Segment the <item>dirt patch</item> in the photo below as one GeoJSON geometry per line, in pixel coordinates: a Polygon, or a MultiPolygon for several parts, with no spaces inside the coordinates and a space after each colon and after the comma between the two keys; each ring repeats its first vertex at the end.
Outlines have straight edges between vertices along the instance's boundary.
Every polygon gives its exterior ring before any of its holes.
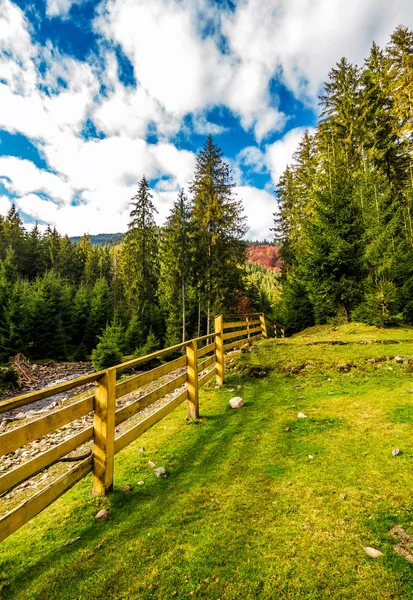
{"type": "Polygon", "coordinates": [[[406,531],[399,526],[395,526],[389,533],[393,540],[399,542],[393,546],[394,551],[398,554],[406,559],[409,563],[413,563],[413,553],[412,549],[413,545],[413,535],[406,533],[406,531]]]}

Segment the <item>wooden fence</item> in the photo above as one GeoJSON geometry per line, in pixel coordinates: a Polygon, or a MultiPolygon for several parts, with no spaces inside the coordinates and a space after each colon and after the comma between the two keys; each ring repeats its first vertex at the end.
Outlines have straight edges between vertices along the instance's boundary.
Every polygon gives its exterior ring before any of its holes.
{"type": "Polygon", "coordinates": [[[95,390],[85,397],[0,435],[0,456],[6,455],[87,415],[93,414],[93,423],[60,443],[7,471],[0,478],[0,496],[8,493],[13,488],[44,470],[84,444],[93,440],[93,448],[89,456],[79,461],[76,465],[18,506],[0,518],[0,542],[6,538],[30,520],[92,471],[92,491],[94,495],[104,495],[112,489],[114,473],[114,456],[180,405],[183,401],[188,401],[188,415],[192,420],[199,417],[199,389],[215,375],[218,386],[224,383],[224,352],[246,344],[251,344],[258,339],[283,335],[282,327],[261,313],[245,315],[220,315],[215,318],[215,332],[120,364],[104,371],[97,372],[26,394],[0,403],[0,414],[4,413],[91,383],[95,383],[95,390]],[[148,416],[116,437],[115,428],[161,398],[184,386],[184,389],[148,416]],[[179,371],[176,376],[123,407],[117,407],[116,400],[174,371],[179,371]],[[184,355],[118,382],[118,375],[126,370],[163,357],[171,353],[184,355]]]}

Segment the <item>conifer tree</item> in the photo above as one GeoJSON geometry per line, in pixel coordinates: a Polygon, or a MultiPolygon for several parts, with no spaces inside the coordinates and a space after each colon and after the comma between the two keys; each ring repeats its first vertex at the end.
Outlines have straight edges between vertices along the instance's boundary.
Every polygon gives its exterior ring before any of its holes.
{"type": "Polygon", "coordinates": [[[190,185],[190,191],[193,196],[192,225],[199,298],[200,306],[206,315],[207,333],[210,332],[211,317],[222,310],[231,303],[234,291],[242,287],[243,265],[246,259],[246,245],[243,238],[247,230],[246,220],[243,214],[242,202],[236,198],[233,189],[235,185],[232,179],[229,165],[224,161],[221,149],[214,142],[210,134],[197,156],[194,178],[190,185]]]}
{"type": "Polygon", "coordinates": [[[154,215],[157,211],[152,201],[152,195],[146,179],[144,175],[139,184],[138,191],[131,201],[132,206],[128,231],[123,242],[119,258],[119,265],[124,293],[130,314],[136,314],[142,324],[144,336],[148,334],[151,324],[151,313],[154,302],[156,303],[158,271],[158,230],[155,222],[154,215]]]}
{"type": "Polygon", "coordinates": [[[166,345],[171,345],[186,340],[187,316],[187,305],[189,281],[192,262],[192,254],[190,246],[190,204],[182,188],[174,204],[162,232],[162,238],[160,248],[160,285],[159,293],[162,305],[167,315],[166,345]]]}

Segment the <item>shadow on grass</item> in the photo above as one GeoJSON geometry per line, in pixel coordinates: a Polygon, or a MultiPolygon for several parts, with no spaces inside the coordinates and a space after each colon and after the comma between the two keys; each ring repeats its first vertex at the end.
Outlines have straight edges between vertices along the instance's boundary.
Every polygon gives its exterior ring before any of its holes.
{"type": "Polygon", "coordinates": [[[397,424],[413,424],[413,405],[400,405],[394,407],[390,413],[389,418],[389,422],[397,424]]]}
{"type": "MultiPolygon", "coordinates": [[[[94,516],[100,502],[85,495],[90,491],[90,476],[65,498],[75,504],[73,509],[66,510],[53,527],[54,516],[61,507],[54,503],[37,521],[31,523],[31,535],[36,537],[30,550],[24,542],[23,530],[14,544],[12,538],[6,543],[5,552],[7,557],[3,564],[0,582],[2,598],[74,598],[117,597],[125,566],[130,564],[130,556],[122,555],[122,548],[129,548],[135,542],[133,570],[142,567],[150,560],[173,551],[174,537],[182,542],[182,527],[189,528],[188,536],[209,523],[203,524],[204,517],[220,511],[215,494],[223,488],[229,493],[232,484],[241,482],[241,488],[249,492],[262,477],[272,479],[276,471],[282,476],[284,467],[280,465],[272,465],[273,473],[252,466],[257,452],[262,451],[259,435],[265,426],[262,421],[262,399],[247,403],[243,409],[235,411],[225,404],[218,413],[208,412],[208,403],[205,404],[205,416],[196,425],[184,426],[161,445],[151,458],[159,465],[163,463],[172,476],[166,480],[157,480],[147,465],[148,454],[139,453],[137,449],[142,443],[141,438],[117,457],[115,475],[115,490],[104,502],[110,505],[112,518],[107,522],[95,521],[94,516]],[[67,540],[80,535],[80,540],[68,546],[64,545],[67,540]],[[22,559],[22,549],[31,554],[28,560],[22,559]],[[137,480],[145,477],[145,486],[137,486],[137,480]],[[116,558],[111,559],[110,548],[116,548],[116,558]],[[157,459],[160,455],[170,455],[171,460],[157,459]],[[165,545],[158,539],[161,534],[165,536],[165,545]],[[66,581],[70,575],[70,591],[66,581]],[[114,589],[109,594],[107,586],[114,589]],[[130,484],[130,492],[124,487],[130,484]]],[[[235,498],[224,516],[230,522],[239,520],[239,503],[243,506],[244,516],[255,507],[248,509],[235,498]]],[[[217,553],[218,563],[227,552],[232,538],[222,531],[218,539],[223,549],[217,553]]],[[[147,597],[141,592],[139,597],[147,597]]]]}

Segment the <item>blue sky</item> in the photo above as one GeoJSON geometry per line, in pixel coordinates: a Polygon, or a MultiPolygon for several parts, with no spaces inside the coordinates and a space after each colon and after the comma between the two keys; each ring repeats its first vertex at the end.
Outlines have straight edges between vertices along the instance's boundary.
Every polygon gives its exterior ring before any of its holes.
{"type": "Polygon", "coordinates": [[[124,231],[128,221],[129,202],[143,173],[151,182],[160,222],[164,220],[179,189],[192,179],[196,153],[210,132],[232,166],[237,195],[242,199],[250,226],[249,239],[267,239],[276,207],[274,188],[306,128],[314,127],[317,120],[317,97],[330,69],[343,56],[360,65],[374,40],[383,47],[398,24],[413,28],[413,2],[405,0],[212,0],[0,0],[0,214],[5,214],[13,200],[30,228],[36,220],[44,226],[49,223],[68,235],[124,231]]]}

